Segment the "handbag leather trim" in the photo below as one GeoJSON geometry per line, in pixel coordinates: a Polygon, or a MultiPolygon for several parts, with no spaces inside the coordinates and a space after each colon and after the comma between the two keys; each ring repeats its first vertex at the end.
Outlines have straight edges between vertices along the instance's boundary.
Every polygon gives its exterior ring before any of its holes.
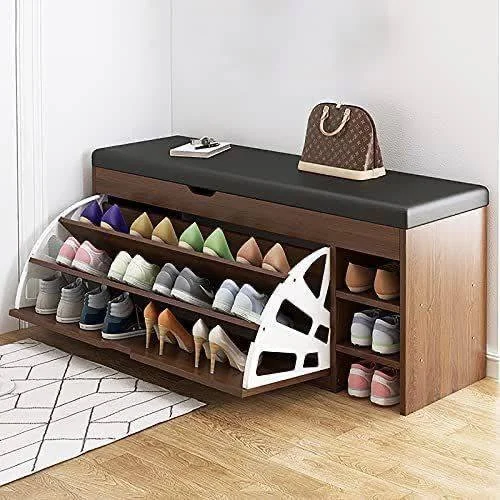
{"type": "Polygon", "coordinates": [[[386,174],[385,167],[380,167],[362,171],[350,170],[346,168],[338,167],[333,167],[325,165],[302,161],[298,162],[298,169],[302,171],[310,172],[329,176],[338,177],[354,180],[367,180],[383,176],[386,174]]]}

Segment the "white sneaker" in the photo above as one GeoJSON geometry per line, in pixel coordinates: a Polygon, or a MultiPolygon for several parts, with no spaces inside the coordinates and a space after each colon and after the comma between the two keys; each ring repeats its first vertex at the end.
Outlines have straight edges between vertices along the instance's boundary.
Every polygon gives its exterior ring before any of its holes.
{"type": "Polygon", "coordinates": [[[117,281],[122,282],[128,266],[132,260],[132,258],[128,252],[124,251],[120,251],[112,263],[110,269],[108,273],[108,278],[117,281]]]}
{"type": "Polygon", "coordinates": [[[128,266],[123,279],[124,282],[133,286],[146,290],[151,290],[160,271],[160,267],[158,265],[147,262],[144,258],[137,254],[132,260],[128,266]]]}

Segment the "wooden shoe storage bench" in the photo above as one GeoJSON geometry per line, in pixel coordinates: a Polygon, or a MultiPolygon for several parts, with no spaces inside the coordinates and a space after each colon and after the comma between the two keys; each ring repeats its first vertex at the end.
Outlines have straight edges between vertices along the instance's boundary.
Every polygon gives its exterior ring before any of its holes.
{"type": "Polygon", "coordinates": [[[92,190],[104,205],[117,202],[129,223],[145,210],[154,224],[169,215],[178,234],[195,220],[206,237],[215,227],[222,227],[234,255],[249,236],[255,236],[263,253],[277,241],[283,245],[291,265],[308,270],[290,276],[95,227],[77,220],[83,203],[70,207],[48,228],[32,252],[23,274],[12,316],[94,346],[121,351],[133,359],[242,398],[308,380],[331,391],[345,390],[350,363],[361,358],[400,370],[401,386],[400,412],[405,415],[485,377],[486,321],[486,214],[489,192],[481,186],[390,171],[384,178],[361,182],[332,178],[297,171],[298,156],[237,146],[211,159],[171,158],[168,150],[186,142],[186,137],[173,137],[95,150],[92,160],[92,190]],[[53,316],[36,315],[33,308],[37,280],[56,271],[88,279],[118,290],[131,292],[139,303],[154,300],[190,324],[201,316],[210,327],[220,324],[242,348],[254,349],[257,337],[263,347],[253,367],[256,376],[289,372],[282,379],[270,377],[272,382],[244,389],[243,374],[219,362],[215,374],[210,375],[206,360],[195,370],[192,356],[170,344],[165,354],[159,357],[157,346],[146,351],[143,337],[117,341],[104,341],[98,332],[84,332],[75,325],[58,324],[53,316]],[[186,266],[219,284],[226,278],[253,285],[259,291],[279,290],[275,309],[288,314],[303,337],[297,343],[302,350],[318,345],[327,345],[327,354],[319,348],[296,357],[288,347],[286,328],[271,321],[260,326],[225,314],[61,266],[46,257],[45,245],[51,233],[63,238],[70,234],[107,251],[112,258],[122,249],[161,265],[170,261],[180,268],[186,266]],[[350,344],[350,326],[354,312],[374,307],[401,315],[401,350],[399,354],[383,355],[350,344]],[[344,280],[348,262],[374,266],[390,261],[400,262],[400,300],[382,301],[371,291],[356,294],[347,291],[344,280]],[[303,295],[305,301],[320,300],[328,321],[313,322],[298,306],[303,295]],[[320,256],[310,265],[310,255],[320,256]]]}

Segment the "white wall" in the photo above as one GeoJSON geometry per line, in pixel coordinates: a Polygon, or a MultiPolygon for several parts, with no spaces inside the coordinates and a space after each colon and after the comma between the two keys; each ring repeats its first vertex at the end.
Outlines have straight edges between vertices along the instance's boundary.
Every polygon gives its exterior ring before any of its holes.
{"type": "Polygon", "coordinates": [[[16,140],[16,80],[15,57],[15,0],[1,0],[0,5],[0,167],[2,193],[0,197],[0,214],[2,214],[2,233],[0,255],[0,312],[0,332],[16,328],[18,322],[8,317],[7,311],[13,304],[15,289],[18,277],[17,195],[17,163],[16,140]]]}
{"type": "Polygon", "coordinates": [[[173,0],[173,132],[195,136],[209,134],[238,143],[296,153],[301,151],[308,114],[313,105],[324,98],[363,105],[372,113],[377,123],[385,165],[391,169],[449,178],[483,184],[490,189],[491,198],[489,225],[489,323],[488,348],[491,353],[498,353],[497,306],[497,236],[496,217],[498,202],[498,0],[475,2],[464,0],[349,0],[252,0],[205,2],[201,0],[173,0]]]}

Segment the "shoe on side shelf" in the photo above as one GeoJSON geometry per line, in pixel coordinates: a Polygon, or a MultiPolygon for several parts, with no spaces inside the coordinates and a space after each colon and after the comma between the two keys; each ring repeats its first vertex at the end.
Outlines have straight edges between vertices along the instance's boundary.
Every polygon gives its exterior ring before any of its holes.
{"type": "Polygon", "coordinates": [[[374,290],[378,297],[383,300],[390,300],[398,298],[400,294],[400,277],[399,264],[396,262],[391,262],[382,266],[377,269],[374,281],[374,290]]]}
{"type": "Polygon", "coordinates": [[[98,202],[95,200],[88,204],[83,210],[79,218],[81,222],[83,222],[94,225],[99,226],[103,215],[102,209],[98,202]]]}
{"type": "Polygon", "coordinates": [[[228,245],[227,241],[223,232],[221,228],[216,228],[207,238],[204,243],[203,249],[203,253],[213,256],[219,257],[227,260],[234,261],[234,258],[228,245]]]}
{"type": "Polygon", "coordinates": [[[345,281],[347,287],[351,292],[356,293],[360,293],[368,290],[372,288],[373,286],[375,275],[375,269],[359,265],[349,262],[346,274],[345,281]]]}
{"type": "Polygon", "coordinates": [[[269,270],[286,274],[290,271],[290,265],[287,258],[284,250],[281,244],[277,243],[266,253],[263,259],[262,268],[269,270]]]}
{"type": "Polygon", "coordinates": [[[80,247],[80,243],[74,237],[70,236],[65,241],[61,247],[55,261],[59,264],[71,267],[77,252],[80,247]]]}
{"type": "Polygon", "coordinates": [[[47,243],[46,250],[44,257],[44,259],[52,262],[56,262],[57,257],[64,243],[64,242],[55,235],[51,235],[47,243]]]}
{"type": "Polygon", "coordinates": [[[100,225],[102,228],[128,234],[129,228],[118,205],[114,204],[103,214],[100,225]]]}
{"type": "Polygon", "coordinates": [[[165,217],[153,230],[151,238],[154,241],[162,242],[168,244],[176,246],[178,245],[178,239],[174,228],[169,218],[165,217]]]}
{"type": "Polygon", "coordinates": [[[375,370],[371,383],[371,390],[370,401],[375,404],[382,406],[391,406],[400,403],[400,382],[399,373],[394,368],[384,367],[379,369],[375,370]]]}
{"type": "MultiPolygon", "coordinates": [[[[202,349],[204,350],[207,359],[210,360],[211,356],[210,345],[208,340],[209,334],[209,329],[201,317],[194,325],[192,329],[193,336],[195,348],[195,368],[198,368],[202,349]]],[[[227,358],[225,354],[222,350],[219,350],[217,354],[217,361],[224,362],[227,358]]]]}
{"type": "Polygon", "coordinates": [[[151,221],[149,217],[145,211],[140,216],[136,218],[130,227],[130,235],[141,237],[148,239],[151,239],[153,231],[153,226],[151,221]]]}
{"type": "Polygon", "coordinates": [[[231,314],[231,309],[234,303],[236,296],[240,290],[240,288],[234,281],[230,279],[226,279],[221,285],[215,296],[212,306],[213,309],[224,313],[231,314]]]}
{"type": "Polygon", "coordinates": [[[116,340],[134,337],[144,335],[146,331],[139,312],[128,292],[124,292],[109,302],[102,332],[102,338],[110,340],[116,340]]]}
{"type": "Polygon", "coordinates": [[[53,314],[56,313],[61,296],[61,291],[67,283],[61,274],[62,273],[57,273],[49,278],[41,279],[39,281],[39,291],[37,297],[35,308],[35,313],[44,315],[53,314]]]}
{"type": "Polygon", "coordinates": [[[231,313],[241,318],[260,325],[260,317],[269,297],[256,291],[250,284],[244,284],[236,296],[234,303],[231,309],[231,313]]]}
{"type": "Polygon", "coordinates": [[[179,239],[179,247],[200,252],[202,252],[204,244],[204,239],[198,226],[195,221],[189,227],[184,230],[179,239]]]}
{"type": "Polygon", "coordinates": [[[163,356],[164,348],[164,342],[173,343],[177,342],[180,348],[188,353],[192,353],[194,350],[194,342],[193,337],[177,319],[173,313],[167,308],[158,316],[158,322],[160,337],[160,347],[159,354],[163,356]]]}
{"type": "Polygon", "coordinates": [[[60,323],[76,323],[80,321],[82,311],[84,304],[84,297],[87,291],[82,279],[78,277],[75,281],[65,286],[61,291],[61,296],[56,313],[56,321],[60,323]]]}
{"type": "Polygon", "coordinates": [[[392,354],[400,351],[400,317],[397,313],[392,315],[388,315],[378,319],[375,321],[372,336],[372,350],[382,354],[392,354]]]}
{"type": "Polygon", "coordinates": [[[106,314],[108,302],[110,301],[111,297],[110,293],[106,285],[101,285],[85,294],[83,308],[81,314],[79,326],[81,330],[101,330],[104,325],[104,321],[106,314]]]}
{"type": "Polygon", "coordinates": [[[123,280],[126,283],[144,290],[152,290],[152,288],[156,278],[160,271],[160,267],[155,264],[147,262],[142,256],[136,255],[131,261],[126,270],[123,280]]]}
{"type": "Polygon", "coordinates": [[[72,267],[84,272],[97,276],[105,277],[109,271],[112,261],[105,251],[96,248],[88,241],[84,241],[77,251],[74,259],[72,263],[72,267]]]}
{"type": "Polygon", "coordinates": [[[170,296],[172,289],[174,285],[175,281],[179,274],[179,272],[175,266],[171,263],[168,263],[163,266],[161,270],[157,276],[155,282],[153,286],[153,291],[162,295],[166,296],[170,296]]]}
{"type": "Polygon", "coordinates": [[[151,301],[147,305],[144,310],[144,318],[146,330],[146,349],[150,348],[152,333],[156,333],[157,338],[159,339],[158,321],[159,313],[157,307],[155,303],[151,301]]]}
{"type": "Polygon", "coordinates": [[[352,364],[350,370],[348,378],[348,395],[361,398],[366,398],[370,396],[372,379],[375,371],[375,363],[368,361],[360,361],[352,364]]]}
{"type": "Polygon", "coordinates": [[[377,309],[367,309],[354,314],[350,329],[351,335],[351,343],[358,346],[365,347],[371,346],[372,342],[372,333],[375,322],[381,315],[381,311],[377,309]]]}
{"type": "Polygon", "coordinates": [[[241,246],[237,253],[236,260],[238,262],[259,267],[261,267],[263,261],[263,257],[260,249],[254,237],[251,237],[241,246]]]}
{"type": "Polygon", "coordinates": [[[240,350],[234,343],[221,327],[217,325],[209,332],[209,340],[211,356],[210,363],[210,373],[213,374],[215,370],[215,365],[220,351],[223,351],[227,357],[231,366],[241,372],[244,372],[247,358],[247,355],[240,350]]]}
{"type": "Polygon", "coordinates": [[[112,263],[108,272],[108,278],[119,282],[123,282],[123,278],[129,265],[132,260],[132,258],[128,252],[124,251],[120,251],[115,258],[112,263]]]}
{"type": "Polygon", "coordinates": [[[211,307],[215,295],[211,284],[208,279],[199,277],[187,267],[185,267],[176,279],[171,295],[176,298],[194,305],[202,307],[211,307]]]}

